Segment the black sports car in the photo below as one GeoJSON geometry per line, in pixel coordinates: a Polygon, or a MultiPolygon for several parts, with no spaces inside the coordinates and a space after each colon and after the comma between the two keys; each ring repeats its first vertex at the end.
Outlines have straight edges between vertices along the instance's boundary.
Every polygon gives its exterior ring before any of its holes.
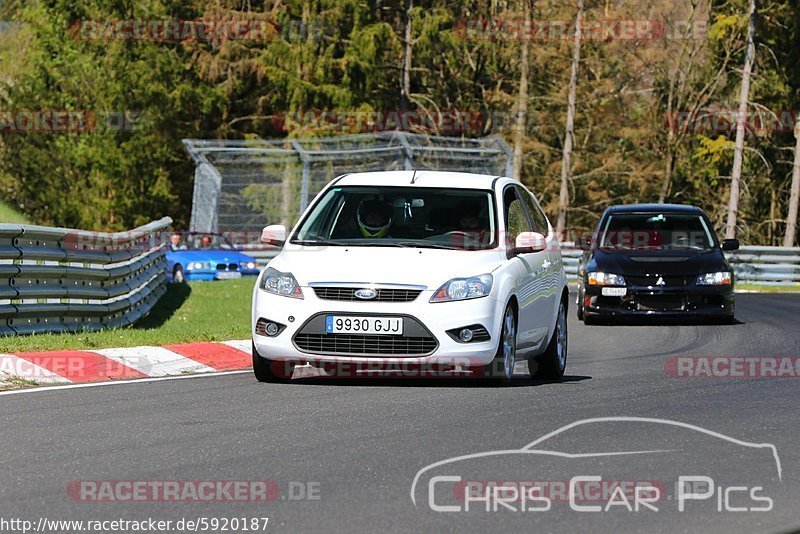
{"type": "Polygon", "coordinates": [[[722,251],[739,249],[738,239],[726,239],[720,243],[707,215],[695,206],[660,204],[610,206],[602,215],[595,234],[583,243],[584,252],[578,268],[579,282],[577,308],[578,318],[588,323],[620,317],[699,317],[732,322],[734,317],[733,273],[722,251]]]}

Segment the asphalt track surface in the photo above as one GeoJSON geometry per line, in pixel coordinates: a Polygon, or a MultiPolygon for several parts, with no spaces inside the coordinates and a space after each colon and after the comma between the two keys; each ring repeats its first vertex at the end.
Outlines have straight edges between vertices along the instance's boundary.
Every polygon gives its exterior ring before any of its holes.
{"type": "MultiPolygon", "coordinates": [[[[464,380],[309,379],[288,384],[259,384],[248,373],[0,396],[0,519],[52,520],[244,518],[269,517],[267,532],[374,532],[515,531],[612,532],[639,531],[784,532],[800,525],[800,378],[678,378],[665,371],[665,363],[676,356],[800,356],[800,295],[737,295],[737,325],[667,325],[583,326],[570,310],[570,346],[567,379],[560,383],[533,383],[519,368],[513,387],[491,387],[464,380]],[[493,512],[488,500],[464,511],[453,482],[428,485],[434,474],[470,480],[566,481],[577,475],[598,475],[605,481],[661,481],[665,490],[656,511],[615,506],[600,512],[577,512],[553,492],[550,510],[520,512],[521,498],[493,512]],[[270,502],[81,502],[68,493],[69,483],[82,480],[228,480],[273,480],[282,494],[270,502]],[[646,421],[604,421],[573,427],[534,447],[576,455],[506,453],[446,463],[421,474],[412,493],[416,474],[430,464],[483,451],[516,450],[570,423],[598,417],[638,417],[686,423],[739,441],[726,440],[691,428],[646,421]],[[678,477],[702,474],[716,482],[712,498],[687,501],[681,513],[671,485],[678,477]],[[756,507],[764,504],[734,491],[728,500],[723,489],[741,485],[772,498],[772,511],[729,511],[730,506],[756,507]],[[318,499],[289,499],[291,483],[297,497],[300,486],[319,493],[318,499]],[[769,449],[746,447],[743,443],[773,444],[780,460],[780,477],[769,449]],[[461,505],[460,512],[436,512],[428,505],[431,493],[435,504],[461,505]],[[580,457],[589,452],[633,452],[638,454],[580,457]]],[[[588,498],[579,504],[606,504],[605,500],[588,498]]]]}

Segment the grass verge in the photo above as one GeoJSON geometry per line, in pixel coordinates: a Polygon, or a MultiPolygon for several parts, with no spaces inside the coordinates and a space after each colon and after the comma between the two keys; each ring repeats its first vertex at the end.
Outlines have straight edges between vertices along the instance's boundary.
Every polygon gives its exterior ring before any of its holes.
{"type": "Polygon", "coordinates": [[[755,284],[748,284],[740,283],[735,285],[735,290],[738,292],[771,293],[800,293],[800,284],[790,285],[774,286],[755,284]]]}
{"type": "Polygon", "coordinates": [[[0,202],[0,223],[6,223],[25,224],[30,223],[26,216],[20,213],[13,208],[2,202],[0,202]]]}
{"type": "Polygon", "coordinates": [[[255,278],[237,280],[180,284],[169,284],[166,293],[159,301],[150,314],[131,326],[119,329],[71,334],[39,334],[26,336],[0,337],[0,353],[57,350],[93,349],[150,345],[159,346],[167,344],[201,341],[222,341],[236,339],[247,339],[250,335],[250,318],[251,296],[255,278]]]}

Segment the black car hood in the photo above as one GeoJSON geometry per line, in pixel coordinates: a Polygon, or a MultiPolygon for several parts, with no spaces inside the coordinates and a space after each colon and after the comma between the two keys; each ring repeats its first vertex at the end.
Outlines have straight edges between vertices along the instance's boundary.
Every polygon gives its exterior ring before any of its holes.
{"type": "Polygon", "coordinates": [[[678,252],[626,251],[611,251],[595,250],[586,267],[586,271],[599,271],[617,274],[644,275],[650,274],[667,275],[696,275],[704,273],[728,270],[728,266],[720,249],[699,252],[692,251],[678,252]]]}

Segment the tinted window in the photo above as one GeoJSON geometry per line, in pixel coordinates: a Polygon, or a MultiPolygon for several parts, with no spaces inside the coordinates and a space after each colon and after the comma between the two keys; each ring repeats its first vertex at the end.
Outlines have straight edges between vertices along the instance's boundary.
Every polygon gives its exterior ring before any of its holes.
{"type": "Polygon", "coordinates": [[[507,243],[510,248],[514,245],[516,238],[519,233],[533,231],[524,208],[513,187],[508,187],[504,193],[504,204],[506,215],[506,229],[507,243]]]}
{"type": "Polygon", "coordinates": [[[601,232],[599,248],[614,250],[706,250],[714,247],[711,230],[702,216],[678,213],[664,213],[652,212],[648,213],[610,214],[601,232]]]}
{"type": "Polygon", "coordinates": [[[537,232],[547,237],[549,228],[547,220],[545,215],[534,199],[530,192],[523,188],[518,188],[519,194],[523,201],[533,223],[533,231],[537,232]]]}
{"type": "Polygon", "coordinates": [[[343,186],[328,190],[304,220],[293,237],[292,242],[297,244],[413,246],[475,250],[496,247],[496,232],[495,211],[492,193],[484,190],[404,187],[343,186]]]}

